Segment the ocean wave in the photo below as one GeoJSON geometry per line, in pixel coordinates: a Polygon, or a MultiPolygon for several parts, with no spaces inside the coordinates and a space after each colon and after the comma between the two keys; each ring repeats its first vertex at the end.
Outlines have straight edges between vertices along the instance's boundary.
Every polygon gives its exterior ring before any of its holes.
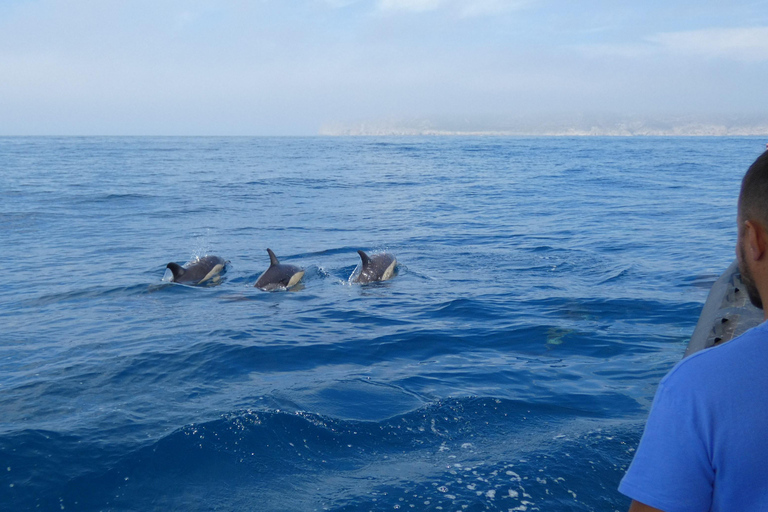
{"type": "Polygon", "coordinates": [[[0,294],[3,333],[0,350],[0,509],[95,510],[449,510],[617,510],[628,506],[615,488],[637,442],[658,381],[682,356],[711,282],[733,259],[735,199],[747,159],[765,150],[759,139],[463,138],[149,138],[23,138],[0,141],[6,186],[2,218],[8,268],[0,294]],[[212,288],[169,285],[161,281],[166,261],[208,252],[233,260],[224,281],[212,288]],[[265,246],[306,269],[304,288],[293,293],[265,293],[252,286],[267,265],[265,246]],[[357,249],[394,252],[400,264],[397,278],[372,286],[347,285],[358,262],[357,249]]]}
{"type": "Polygon", "coordinates": [[[43,306],[54,304],[76,301],[81,301],[112,297],[128,297],[141,295],[166,288],[170,285],[161,283],[156,285],[136,284],[125,286],[114,286],[98,285],[61,292],[43,294],[35,298],[24,301],[23,305],[28,307],[43,306]]]}
{"type": "Polygon", "coordinates": [[[621,471],[631,456],[626,446],[627,435],[634,439],[636,434],[606,422],[574,421],[570,410],[552,405],[539,406],[517,401],[492,398],[448,399],[380,422],[344,421],[300,411],[236,411],[209,422],[187,425],[158,439],[143,444],[105,447],[55,432],[25,431],[0,437],[0,450],[9,468],[0,480],[0,499],[15,510],[61,507],[81,510],[122,509],[139,510],[185,503],[188,510],[205,510],[215,505],[229,510],[257,498],[260,510],[352,510],[361,506],[390,507],[414,504],[457,507],[482,505],[485,510],[501,510],[524,504],[547,511],[547,505],[566,501],[582,511],[607,499],[599,493],[581,497],[571,489],[583,489],[580,479],[621,471]],[[561,461],[571,456],[590,461],[585,468],[576,468],[561,461]],[[36,465],[34,455],[40,451],[48,454],[44,466],[36,465]]]}

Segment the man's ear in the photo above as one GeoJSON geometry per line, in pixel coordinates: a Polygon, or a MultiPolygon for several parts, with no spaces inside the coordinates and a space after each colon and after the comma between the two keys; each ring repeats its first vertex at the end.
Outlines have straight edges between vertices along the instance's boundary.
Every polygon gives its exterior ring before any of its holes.
{"type": "Polygon", "coordinates": [[[744,221],[745,237],[749,257],[754,261],[760,261],[767,257],[766,251],[768,250],[768,234],[763,226],[759,223],[751,220],[744,221]]]}

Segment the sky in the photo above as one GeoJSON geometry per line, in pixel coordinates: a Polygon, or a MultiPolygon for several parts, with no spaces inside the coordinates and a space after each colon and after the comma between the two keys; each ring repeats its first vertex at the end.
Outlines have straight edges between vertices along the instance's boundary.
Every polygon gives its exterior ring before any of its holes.
{"type": "Polygon", "coordinates": [[[516,120],[566,120],[594,116],[654,119],[674,117],[768,119],[768,1],[648,0],[150,0],[0,0],[0,135],[310,135],[340,131],[349,126],[415,124],[481,130],[516,120]]]}

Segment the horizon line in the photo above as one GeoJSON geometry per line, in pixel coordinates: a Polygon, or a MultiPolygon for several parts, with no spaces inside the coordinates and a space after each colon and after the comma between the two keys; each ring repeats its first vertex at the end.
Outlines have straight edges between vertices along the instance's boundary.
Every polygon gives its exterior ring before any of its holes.
{"type": "Polygon", "coordinates": [[[549,138],[726,138],[749,138],[768,137],[768,130],[759,132],[747,133],[635,133],[631,134],[617,133],[536,133],[489,131],[459,131],[455,132],[445,131],[426,131],[422,133],[400,132],[395,131],[384,133],[327,133],[305,134],[154,134],[0,134],[0,138],[379,138],[383,137],[398,138],[407,138],[430,137],[436,138],[467,137],[549,138]]]}

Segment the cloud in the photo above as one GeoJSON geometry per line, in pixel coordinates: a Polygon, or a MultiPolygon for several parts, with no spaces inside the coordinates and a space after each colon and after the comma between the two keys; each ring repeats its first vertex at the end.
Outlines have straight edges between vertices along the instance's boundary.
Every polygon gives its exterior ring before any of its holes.
{"type": "Polygon", "coordinates": [[[716,28],[688,31],[658,33],[644,37],[640,40],[609,44],[583,44],[574,46],[588,56],[594,58],[609,58],[632,59],[655,57],[663,55],[691,58],[715,58],[747,62],[768,61],[768,27],[753,27],[751,28],[716,28]]]}
{"type": "Polygon", "coordinates": [[[450,11],[460,17],[470,17],[485,16],[519,9],[536,2],[534,0],[378,0],[379,11],[392,12],[420,12],[433,11],[441,9],[450,11]]]}
{"type": "Polygon", "coordinates": [[[768,60],[768,27],[752,27],[750,28],[718,28],[690,31],[661,33],[648,37],[646,41],[660,46],[667,51],[678,54],[708,57],[725,58],[743,61],[763,61],[768,60]]]}
{"type": "Polygon", "coordinates": [[[531,0],[476,0],[472,1],[455,2],[459,4],[459,12],[462,16],[467,17],[482,16],[489,15],[516,10],[527,7],[535,2],[531,0]]]}
{"type": "Polygon", "coordinates": [[[606,58],[633,59],[651,56],[658,54],[659,48],[647,43],[627,43],[623,44],[585,44],[575,45],[574,47],[588,57],[597,59],[606,58]]]}
{"type": "Polygon", "coordinates": [[[319,0],[323,3],[334,9],[344,8],[359,2],[359,0],[319,0]]]}
{"type": "Polygon", "coordinates": [[[441,5],[446,3],[445,0],[379,0],[379,8],[384,11],[400,11],[421,12],[434,10],[438,9],[441,5]]]}

